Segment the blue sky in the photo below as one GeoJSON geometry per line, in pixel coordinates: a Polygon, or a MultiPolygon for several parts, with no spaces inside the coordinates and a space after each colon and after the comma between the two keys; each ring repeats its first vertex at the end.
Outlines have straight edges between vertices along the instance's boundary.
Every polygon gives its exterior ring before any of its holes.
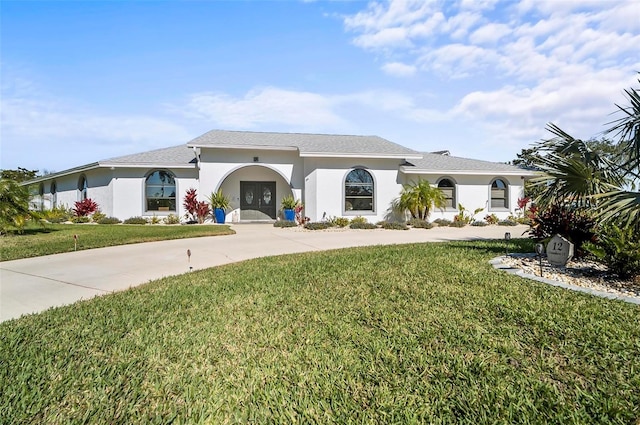
{"type": "Polygon", "coordinates": [[[116,156],[182,144],[211,129],[377,135],[419,151],[451,150],[452,155],[506,162],[530,144],[550,136],[543,127],[551,121],[578,138],[598,137],[618,103],[625,104],[623,89],[636,86],[640,62],[640,6],[637,1],[499,0],[395,1],[5,1],[0,2],[1,142],[0,168],[24,168],[56,171],[116,156]]]}

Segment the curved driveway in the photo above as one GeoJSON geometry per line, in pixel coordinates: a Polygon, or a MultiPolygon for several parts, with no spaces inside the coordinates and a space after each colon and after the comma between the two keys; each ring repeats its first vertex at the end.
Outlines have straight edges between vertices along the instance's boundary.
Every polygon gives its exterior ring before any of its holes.
{"type": "Polygon", "coordinates": [[[52,307],[70,304],[76,301],[125,289],[163,277],[258,257],[360,246],[438,241],[480,239],[502,239],[507,231],[517,238],[527,230],[528,226],[506,227],[497,226],[454,228],[412,229],[407,231],[338,229],[325,231],[304,231],[300,229],[282,229],[264,224],[239,224],[231,226],[237,233],[232,235],[154,242],[97,249],[4,262],[0,262],[0,322],[19,317],[24,314],[40,312],[52,307]],[[191,250],[190,262],[186,250],[191,250]]]}

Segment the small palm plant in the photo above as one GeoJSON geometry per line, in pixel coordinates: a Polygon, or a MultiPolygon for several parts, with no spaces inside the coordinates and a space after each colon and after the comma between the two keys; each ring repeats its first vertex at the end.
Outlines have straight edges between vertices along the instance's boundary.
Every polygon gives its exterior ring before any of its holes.
{"type": "Polygon", "coordinates": [[[404,184],[399,198],[393,201],[392,205],[393,209],[402,213],[408,210],[413,219],[427,220],[433,208],[443,209],[446,205],[446,199],[444,193],[436,187],[434,187],[427,181],[419,179],[417,183],[413,182],[409,184],[404,184]]]}

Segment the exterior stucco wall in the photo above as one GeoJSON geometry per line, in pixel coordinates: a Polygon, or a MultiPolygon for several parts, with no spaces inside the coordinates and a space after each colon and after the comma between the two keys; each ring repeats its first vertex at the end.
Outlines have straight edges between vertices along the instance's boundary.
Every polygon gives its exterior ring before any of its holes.
{"type": "Polygon", "coordinates": [[[75,202],[79,200],[78,181],[83,174],[86,178],[88,186],[87,197],[92,199],[98,204],[100,211],[109,216],[117,217],[122,220],[135,216],[144,216],[149,217],[155,215],[161,217],[173,213],[183,218],[185,213],[182,207],[182,200],[187,190],[191,187],[198,188],[197,169],[168,169],[175,175],[177,198],[176,202],[178,211],[145,211],[145,200],[144,195],[145,181],[147,174],[159,168],[118,168],[114,170],[107,168],[100,168],[58,177],[43,181],[47,201],[44,208],[51,208],[50,193],[52,181],[56,181],[57,191],[57,207],[73,208],[75,202]]]}
{"type": "Polygon", "coordinates": [[[306,192],[304,197],[305,207],[304,213],[313,221],[321,220],[323,216],[332,217],[349,217],[362,216],[372,223],[386,219],[390,211],[391,202],[398,196],[401,189],[401,185],[398,180],[398,166],[400,161],[395,159],[322,158],[305,158],[305,186],[306,192]],[[345,211],[345,204],[344,183],[347,175],[353,168],[364,168],[371,174],[374,180],[374,211],[345,211]]]}
{"type": "Polygon", "coordinates": [[[285,151],[242,149],[201,149],[199,192],[201,199],[220,189],[231,199],[232,209],[227,212],[227,220],[232,221],[239,218],[240,196],[240,181],[276,181],[276,207],[279,211],[282,197],[293,194],[297,199],[302,199],[303,185],[303,162],[299,157],[297,151],[285,151]]]}
{"type": "Polygon", "coordinates": [[[457,208],[457,204],[461,204],[471,215],[477,207],[484,209],[473,218],[481,220],[488,214],[495,214],[500,219],[505,219],[510,215],[515,214],[518,198],[522,197],[524,192],[524,181],[518,176],[482,175],[467,175],[445,174],[440,175],[432,174],[427,175],[409,174],[405,174],[405,182],[417,181],[420,179],[429,181],[432,185],[436,185],[439,180],[443,178],[448,178],[455,182],[456,204],[453,208],[448,208],[443,211],[436,209],[432,212],[429,219],[432,221],[439,218],[443,218],[451,220],[458,213],[457,208]],[[497,178],[504,180],[509,186],[509,209],[490,208],[491,182],[497,178]]]}
{"type": "MultiPolygon", "coordinates": [[[[182,205],[187,189],[194,188],[198,189],[197,169],[192,169],[141,168],[122,168],[114,170],[113,183],[114,191],[117,195],[113,201],[113,216],[123,220],[134,216],[153,217],[151,216],[163,217],[173,213],[184,220],[186,212],[182,205]],[[176,189],[176,205],[177,211],[146,211],[145,192],[145,184],[147,175],[156,170],[167,170],[174,174],[176,189]]],[[[206,199],[201,196],[202,200],[206,199]]],[[[201,191],[197,192],[201,195],[201,191]]]]}

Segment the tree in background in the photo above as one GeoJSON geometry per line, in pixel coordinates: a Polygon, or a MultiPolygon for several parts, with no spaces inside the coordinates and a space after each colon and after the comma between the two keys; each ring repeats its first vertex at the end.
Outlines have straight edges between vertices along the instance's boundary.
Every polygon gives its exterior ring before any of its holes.
{"type": "Polygon", "coordinates": [[[19,183],[31,180],[39,176],[38,170],[30,170],[20,167],[15,170],[7,169],[0,170],[0,178],[5,179],[10,179],[19,183]]]}

